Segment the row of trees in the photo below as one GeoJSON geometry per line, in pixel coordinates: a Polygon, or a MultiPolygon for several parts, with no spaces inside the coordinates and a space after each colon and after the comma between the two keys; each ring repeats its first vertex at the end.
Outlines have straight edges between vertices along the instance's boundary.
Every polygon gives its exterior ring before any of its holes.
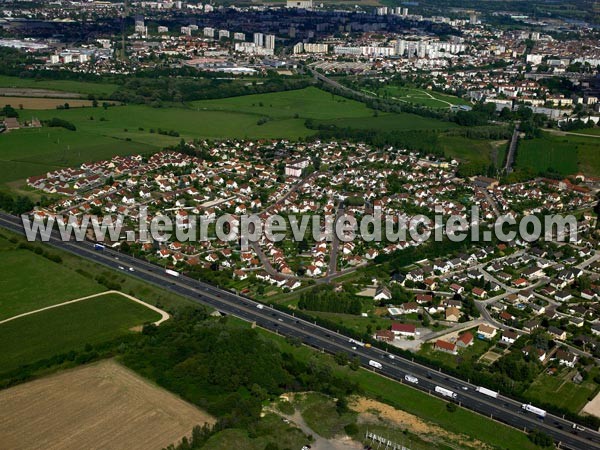
{"type": "Polygon", "coordinates": [[[353,314],[357,315],[362,312],[362,303],[356,296],[343,292],[335,292],[332,286],[328,285],[315,287],[308,291],[302,293],[299,300],[298,307],[303,310],[322,311],[329,312],[353,314]]]}

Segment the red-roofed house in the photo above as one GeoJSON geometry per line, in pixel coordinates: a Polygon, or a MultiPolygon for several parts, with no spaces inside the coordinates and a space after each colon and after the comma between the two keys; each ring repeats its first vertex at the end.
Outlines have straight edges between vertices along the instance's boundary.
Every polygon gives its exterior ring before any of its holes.
{"type": "Polygon", "coordinates": [[[467,347],[473,344],[474,338],[472,334],[473,333],[467,332],[463,334],[457,339],[456,345],[459,347],[467,347]]]}
{"type": "Polygon", "coordinates": [[[415,325],[409,324],[405,324],[394,322],[392,325],[391,330],[396,336],[415,337],[416,333],[416,329],[415,325]]]}
{"type": "Polygon", "coordinates": [[[457,354],[457,348],[455,344],[441,340],[437,340],[434,346],[435,349],[441,351],[452,354],[457,354]]]}

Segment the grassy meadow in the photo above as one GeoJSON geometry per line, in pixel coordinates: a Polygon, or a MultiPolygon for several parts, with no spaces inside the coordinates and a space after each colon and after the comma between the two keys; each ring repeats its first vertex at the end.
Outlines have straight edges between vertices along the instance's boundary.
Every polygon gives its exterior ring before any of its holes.
{"type": "Polygon", "coordinates": [[[101,285],[70,270],[62,265],[50,261],[28,250],[11,248],[2,248],[0,252],[0,272],[3,276],[0,280],[0,289],[3,293],[0,297],[0,321],[20,314],[78,298],[101,292],[105,290],[101,285]],[[68,278],[69,282],[65,283],[68,278]]]}
{"type": "Polygon", "coordinates": [[[107,98],[117,89],[117,85],[106,83],[96,83],[80,81],[62,80],[37,80],[33,78],[22,78],[0,75],[0,88],[23,88],[36,89],[53,90],[63,92],[77,93],[85,96],[89,95],[93,95],[99,98],[107,98]]]}
{"type": "Polygon", "coordinates": [[[517,153],[516,167],[520,169],[529,168],[535,172],[546,171],[551,168],[564,176],[581,172],[591,176],[600,176],[600,139],[595,137],[588,137],[571,135],[559,136],[544,132],[542,137],[528,140],[524,139],[520,141],[517,153]]]}
{"type": "Polygon", "coordinates": [[[466,105],[471,105],[467,100],[454,96],[424,89],[389,85],[378,89],[375,93],[379,96],[394,99],[403,102],[411,103],[432,108],[448,108],[453,106],[466,105]]]}
{"type": "Polygon", "coordinates": [[[85,344],[97,344],[126,334],[133,327],[161,319],[159,314],[122,296],[115,294],[109,294],[44,311],[17,319],[0,325],[0,367],[4,373],[24,365],[74,350],[82,350],[85,344]]]}

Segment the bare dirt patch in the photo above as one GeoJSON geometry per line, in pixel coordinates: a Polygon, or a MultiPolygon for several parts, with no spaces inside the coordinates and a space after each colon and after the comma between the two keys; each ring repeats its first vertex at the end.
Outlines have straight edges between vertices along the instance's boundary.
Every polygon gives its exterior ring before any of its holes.
{"type": "Polygon", "coordinates": [[[108,360],[57,374],[8,389],[0,392],[0,403],[2,407],[0,418],[0,447],[15,450],[79,450],[84,449],[145,450],[160,449],[179,440],[190,433],[193,426],[216,422],[213,417],[165,390],[154,385],[112,360],[108,360]]]}
{"type": "Polygon", "coordinates": [[[40,110],[53,109],[66,103],[68,103],[70,107],[83,107],[92,106],[92,101],[67,98],[58,99],[54,98],[28,97],[22,97],[0,96],[0,104],[5,105],[10,105],[16,109],[40,110]]]}
{"type": "Polygon", "coordinates": [[[436,425],[427,422],[411,414],[375,400],[363,397],[352,398],[350,404],[350,408],[359,413],[359,423],[376,423],[382,425],[382,419],[384,423],[393,428],[405,429],[425,440],[433,442],[444,442],[448,444],[452,442],[457,444],[462,448],[470,448],[479,450],[490,449],[490,447],[481,441],[474,440],[466,436],[450,432],[436,425]]]}
{"type": "Polygon", "coordinates": [[[590,401],[585,405],[581,412],[587,414],[600,418],[600,393],[599,393],[590,401]]]}

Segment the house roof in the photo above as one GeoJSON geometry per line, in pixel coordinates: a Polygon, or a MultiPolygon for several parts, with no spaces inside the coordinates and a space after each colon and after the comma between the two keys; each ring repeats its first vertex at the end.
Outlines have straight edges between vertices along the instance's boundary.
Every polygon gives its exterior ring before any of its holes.
{"type": "Polygon", "coordinates": [[[456,351],[456,345],[452,343],[441,340],[437,340],[434,347],[446,350],[453,352],[456,351]]]}
{"type": "Polygon", "coordinates": [[[416,326],[412,324],[406,324],[394,322],[392,325],[391,330],[394,331],[400,332],[415,333],[416,331],[416,326]]]}
{"type": "Polygon", "coordinates": [[[460,336],[457,341],[459,341],[467,345],[473,341],[473,337],[472,333],[468,332],[466,332],[460,336]]]}

